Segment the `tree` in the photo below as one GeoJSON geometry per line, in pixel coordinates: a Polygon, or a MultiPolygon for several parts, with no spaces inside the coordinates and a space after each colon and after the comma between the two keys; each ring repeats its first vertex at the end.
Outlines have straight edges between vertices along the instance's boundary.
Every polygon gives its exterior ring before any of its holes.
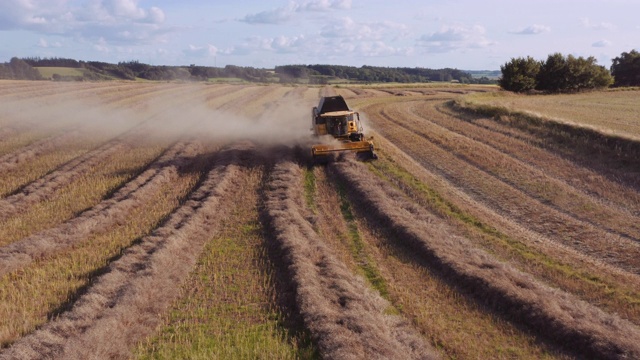
{"type": "Polygon", "coordinates": [[[542,63],[537,78],[537,84],[536,89],[551,92],[559,92],[568,87],[569,78],[567,62],[564,56],[560,53],[553,53],[555,54],[549,55],[546,61],[542,63]]]}
{"type": "Polygon", "coordinates": [[[613,86],[640,86],[640,54],[637,50],[632,50],[628,53],[624,51],[620,56],[613,59],[612,61],[611,72],[615,80],[613,86]]]}
{"type": "Polygon", "coordinates": [[[597,60],[593,57],[584,58],[580,57],[576,58],[571,55],[569,55],[567,59],[567,63],[569,70],[570,82],[568,91],[578,91],[582,89],[592,89],[605,88],[609,86],[613,83],[613,78],[607,69],[603,66],[597,65],[597,60]]]}
{"type": "Polygon", "coordinates": [[[586,58],[569,55],[566,57],[560,53],[556,53],[548,56],[547,60],[541,65],[537,78],[537,84],[536,89],[554,93],[561,92],[574,92],[587,89],[591,89],[604,88],[609,86],[613,83],[613,79],[610,73],[602,66],[597,65],[595,57],[586,58]]]}
{"type": "Polygon", "coordinates": [[[537,77],[541,67],[541,62],[529,57],[523,58],[512,58],[511,61],[501,66],[502,76],[498,83],[505,90],[516,92],[525,92],[534,89],[537,83],[537,77]]]}
{"type": "Polygon", "coordinates": [[[13,79],[30,80],[38,80],[42,79],[42,78],[39,72],[24,61],[18,58],[14,57],[9,62],[8,66],[11,71],[13,75],[13,79]]]}

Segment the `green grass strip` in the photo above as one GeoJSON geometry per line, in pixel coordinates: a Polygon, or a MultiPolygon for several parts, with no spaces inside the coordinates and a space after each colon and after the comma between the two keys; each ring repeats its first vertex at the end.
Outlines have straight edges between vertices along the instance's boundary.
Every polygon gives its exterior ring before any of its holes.
{"type": "Polygon", "coordinates": [[[304,172],[303,176],[304,182],[304,189],[306,204],[313,213],[317,213],[317,206],[315,202],[316,182],[316,178],[314,173],[313,168],[304,168],[303,172],[304,172]]]}
{"type": "Polygon", "coordinates": [[[375,263],[369,256],[366,250],[366,246],[359,232],[355,218],[343,184],[337,183],[336,189],[339,196],[341,213],[347,225],[348,231],[349,249],[358,266],[364,274],[365,278],[369,281],[373,288],[377,290],[383,298],[391,302],[390,297],[386,282],[375,265],[375,263]]]}
{"type": "Polygon", "coordinates": [[[256,218],[238,224],[232,229],[211,240],[205,248],[191,277],[184,296],[175,304],[169,315],[167,324],[154,336],[138,347],[134,357],[138,359],[318,359],[317,351],[306,334],[294,333],[286,328],[283,315],[273,304],[272,275],[264,270],[268,265],[266,250],[260,247],[264,229],[256,218]]]}

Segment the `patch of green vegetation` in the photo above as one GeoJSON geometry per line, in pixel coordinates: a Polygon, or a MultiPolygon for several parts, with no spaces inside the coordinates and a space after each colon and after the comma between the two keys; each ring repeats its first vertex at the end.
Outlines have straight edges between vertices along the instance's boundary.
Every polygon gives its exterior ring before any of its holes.
{"type": "Polygon", "coordinates": [[[511,256],[516,256],[535,266],[542,266],[552,273],[560,274],[560,276],[577,280],[599,289],[611,297],[615,296],[632,306],[640,306],[640,294],[608,282],[598,275],[577,269],[568,264],[556,260],[542,253],[528,247],[521,242],[500,231],[461,209],[446,199],[435,190],[418,179],[388,157],[384,156],[384,151],[378,150],[380,157],[378,161],[368,163],[370,170],[378,176],[387,181],[400,190],[409,189],[414,194],[418,194],[421,201],[425,204],[435,213],[443,218],[452,219],[465,226],[469,232],[481,233],[483,240],[497,245],[507,250],[511,256]]]}
{"type": "Polygon", "coordinates": [[[176,302],[167,316],[166,323],[157,334],[138,345],[133,358],[145,359],[319,359],[317,349],[311,341],[310,335],[303,331],[293,330],[286,325],[286,316],[274,302],[273,280],[266,249],[261,246],[264,230],[257,216],[256,208],[251,208],[249,213],[235,210],[224,231],[208,242],[184,290],[183,296],[176,302]]]}
{"type": "MultiPolygon", "coordinates": [[[[363,273],[366,279],[369,281],[373,288],[377,290],[383,298],[390,301],[390,296],[385,279],[380,273],[375,263],[368,254],[366,250],[366,246],[361,236],[349,201],[343,184],[339,183],[335,186],[340,200],[340,207],[341,213],[347,225],[348,231],[349,249],[357,264],[363,273]]],[[[388,309],[388,312],[393,313],[398,312],[394,309],[388,309]]]]}
{"type": "Polygon", "coordinates": [[[228,78],[210,78],[209,77],[208,82],[213,83],[249,83],[245,80],[240,78],[230,77],[228,78]]]}
{"type": "Polygon", "coordinates": [[[304,180],[304,188],[306,204],[315,214],[317,211],[317,207],[315,202],[316,182],[316,178],[312,168],[305,168],[303,176],[304,180]]]}
{"type": "Polygon", "coordinates": [[[43,78],[47,78],[48,79],[52,78],[56,74],[62,77],[83,77],[87,69],[64,67],[35,67],[39,72],[43,78]]]}
{"type": "MultiPolygon", "coordinates": [[[[275,358],[282,359],[308,359],[317,358],[314,352],[309,350],[310,348],[301,349],[296,353],[291,353],[285,338],[273,338],[273,329],[277,324],[268,323],[247,326],[240,331],[221,332],[215,336],[211,336],[210,329],[207,324],[189,325],[188,329],[183,325],[179,324],[166,330],[166,335],[172,337],[184,337],[182,341],[178,341],[155,348],[150,352],[140,355],[137,359],[271,359],[275,358]]],[[[233,320],[226,319],[220,325],[226,330],[234,327],[233,320]]]]}

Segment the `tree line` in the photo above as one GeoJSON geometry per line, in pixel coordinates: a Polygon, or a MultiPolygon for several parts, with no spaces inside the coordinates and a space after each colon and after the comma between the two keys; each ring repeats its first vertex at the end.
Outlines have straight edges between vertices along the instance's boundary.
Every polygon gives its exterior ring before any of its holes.
{"type": "Polygon", "coordinates": [[[273,73],[265,69],[258,69],[251,67],[244,67],[228,65],[223,68],[199,66],[194,65],[186,66],[162,66],[145,64],[137,61],[120,62],[116,64],[96,61],[81,61],[65,58],[46,58],[33,57],[20,59],[13,57],[9,63],[0,64],[0,79],[14,79],[37,80],[42,78],[35,67],[59,67],[85,69],[82,76],[59,76],[55,79],[64,80],[103,80],[114,79],[135,80],[136,78],[167,81],[174,80],[197,81],[205,81],[211,78],[237,78],[249,81],[264,82],[273,81],[273,73]]]}
{"type": "Polygon", "coordinates": [[[610,86],[640,86],[640,53],[632,49],[631,53],[623,52],[620,56],[613,59],[612,64],[609,70],[599,65],[594,57],[576,57],[572,55],[566,56],[560,53],[550,54],[545,61],[536,60],[530,56],[515,58],[501,66],[502,76],[498,83],[505,90],[516,92],[542,91],[549,93],[569,93],[585,90],[606,88],[610,86]]]}
{"type": "Polygon", "coordinates": [[[146,64],[136,61],[120,62],[116,64],[94,61],[82,61],[65,58],[47,58],[31,57],[21,59],[15,58],[8,64],[0,67],[0,78],[11,79],[37,79],[39,75],[35,67],[60,67],[84,69],[83,75],[59,77],[55,80],[104,80],[113,78],[131,80],[138,78],[150,80],[172,80],[205,81],[211,78],[237,78],[253,82],[302,82],[316,84],[327,83],[332,80],[345,80],[361,82],[394,82],[407,83],[411,82],[454,81],[462,83],[496,83],[486,77],[474,78],[469,72],[451,68],[439,69],[365,66],[360,67],[333,65],[293,65],[277,66],[274,71],[249,67],[228,65],[223,68],[204,66],[162,66],[146,64]]]}
{"type": "Polygon", "coordinates": [[[395,67],[385,67],[365,66],[359,67],[335,65],[285,65],[275,67],[275,73],[285,79],[289,78],[294,79],[307,79],[311,83],[326,83],[330,80],[337,79],[344,79],[362,82],[390,82],[409,83],[430,82],[434,81],[441,82],[445,82],[456,81],[462,83],[496,83],[485,76],[476,80],[470,73],[461,70],[449,68],[440,69],[395,67]]]}
{"type": "MultiPolygon", "coordinates": [[[[14,58],[7,63],[0,63],[0,79],[15,79],[38,80],[43,79],[35,67],[62,67],[84,69],[81,76],[56,77],[56,80],[104,80],[113,78],[132,80],[139,78],[150,80],[164,80],[205,81],[212,78],[236,78],[254,82],[304,82],[314,84],[322,84],[341,79],[360,82],[398,82],[403,83],[436,81],[487,84],[496,82],[486,77],[475,78],[468,72],[452,68],[436,69],[422,68],[325,65],[291,65],[277,66],[274,71],[249,67],[228,65],[223,68],[191,65],[187,66],[162,66],[145,64],[137,61],[120,62],[116,64],[94,61],[82,61],[64,58],[14,58]]],[[[545,61],[537,60],[529,56],[514,58],[501,66],[501,77],[497,82],[503,89],[516,92],[542,91],[551,93],[572,92],[616,86],[640,86],[640,52],[633,50],[613,59],[610,69],[598,65],[594,57],[583,58],[557,53],[549,55],[545,61]]]]}

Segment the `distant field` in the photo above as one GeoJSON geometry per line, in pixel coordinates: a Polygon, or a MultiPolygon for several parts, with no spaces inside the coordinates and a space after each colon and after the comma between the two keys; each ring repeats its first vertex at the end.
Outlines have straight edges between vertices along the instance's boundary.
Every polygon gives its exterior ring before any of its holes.
{"type": "Polygon", "coordinates": [[[86,71],[85,69],[72,68],[66,67],[36,67],[36,68],[44,78],[51,78],[55,74],[62,76],[83,76],[86,71]]]}
{"type": "Polygon", "coordinates": [[[499,93],[495,86],[450,84],[406,84],[321,86],[133,81],[0,81],[0,359],[443,359],[640,359],[640,160],[616,145],[637,149],[640,143],[625,139],[611,145],[607,136],[585,138],[583,129],[562,125],[549,130],[531,116],[485,115],[455,106],[461,99],[522,109],[582,122],[585,118],[604,127],[634,120],[638,90],[562,96],[513,96],[499,93]],[[365,135],[374,137],[378,160],[361,162],[346,153],[323,165],[311,161],[310,145],[324,140],[309,137],[309,116],[321,96],[342,95],[364,120],[365,135]]]}
{"type": "Polygon", "coordinates": [[[215,83],[242,83],[246,82],[246,81],[240,78],[210,78],[209,77],[208,82],[215,83]]]}
{"type": "Polygon", "coordinates": [[[500,70],[481,70],[477,71],[473,70],[467,70],[465,71],[469,73],[475,78],[487,77],[487,78],[496,80],[500,78],[502,74],[500,70]]]}
{"type": "Polygon", "coordinates": [[[519,110],[529,112],[557,120],[589,126],[608,132],[640,138],[640,91],[636,90],[629,91],[607,91],[576,94],[554,95],[519,95],[506,92],[476,93],[465,96],[465,100],[474,103],[505,107],[511,110],[519,110]]]}

